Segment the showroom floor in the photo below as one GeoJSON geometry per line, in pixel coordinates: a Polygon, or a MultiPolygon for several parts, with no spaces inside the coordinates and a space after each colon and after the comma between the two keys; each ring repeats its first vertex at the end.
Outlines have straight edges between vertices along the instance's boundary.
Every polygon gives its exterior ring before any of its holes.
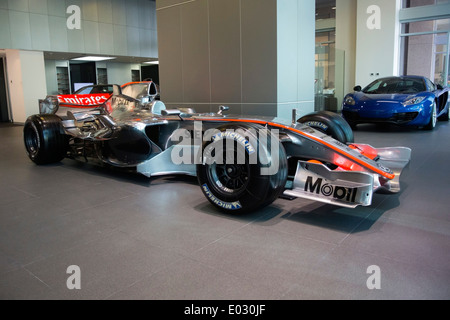
{"type": "Polygon", "coordinates": [[[195,178],[175,176],[148,179],[142,176],[109,170],[68,160],[56,165],[37,166],[27,158],[22,141],[22,126],[0,125],[0,299],[116,299],[213,300],[390,299],[450,299],[450,123],[440,122],[434,132],[364,125],[355,132],[355,142],[371,144],[376,147],[405,146],[413,149],[412,160],[402,178],[402,193],[394,195],[375,194],[372,206],[347,209],[300,199],[291,201],[280,199],[260,212],[236,217],[217,212],[203,196],[195,178]],[[78,283],[82,288],[69,290],[68,286],[78,283]],[[380,284],[381,288],[369,289],[373,284],[380,284]],[[75,274],[69,266],[79,266],[75,274]]]}

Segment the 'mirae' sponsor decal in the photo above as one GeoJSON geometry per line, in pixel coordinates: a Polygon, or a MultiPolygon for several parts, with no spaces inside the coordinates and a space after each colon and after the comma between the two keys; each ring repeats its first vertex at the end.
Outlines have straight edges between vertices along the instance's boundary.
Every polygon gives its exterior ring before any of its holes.
{"type": "Polygon", "coordinates": [[[69,104],[86,105],[93,105],[100,104],[106,101],[109,97],[109,95],[99,94],[93,94],[91,95],[58,95],[58,101],[63,104],[65,103],[69,104]]]}
{"type": "Polygon", "coordinates": [[[354,203],[356,196],[357,192],[357,188],[349,188],[331,185],[327,183],[323,185],[323,179],[319,178],[313,183],[313,177],[308,176],[306,182],[304,191],[308,191],[312,193],[321,194],[327,197],[331,197],[335,199],[341,200],[345,200],[345,201],[354,203]]]}

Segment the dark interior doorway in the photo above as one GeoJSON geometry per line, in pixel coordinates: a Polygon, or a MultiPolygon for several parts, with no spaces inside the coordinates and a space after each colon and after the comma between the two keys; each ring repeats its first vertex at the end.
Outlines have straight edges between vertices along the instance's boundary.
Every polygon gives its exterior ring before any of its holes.
{"type": "Polygon", "coordinates": [[[154,82],[159,85],[159,66],[157,65],[152,65],[148,66],[141,66],[141,76],[142,80],[145,80],[150,79],[154,82]]]}
{"type": "Polygon", "coordinates": [[[0,56],[0,122],[10,122],[10,119],[8,109],[7,89],[6,88],[6,80],[4,64],[4,58],[0,56]]]}
{"type": "Polygon", "coordinates": [[[96,66],[95,62],[73,63],[71,61],[70,66],[71,91],[72,92],[76,91],[75,84],[85,83],[88,84],[97,84],[96,75],[96,66]]]}

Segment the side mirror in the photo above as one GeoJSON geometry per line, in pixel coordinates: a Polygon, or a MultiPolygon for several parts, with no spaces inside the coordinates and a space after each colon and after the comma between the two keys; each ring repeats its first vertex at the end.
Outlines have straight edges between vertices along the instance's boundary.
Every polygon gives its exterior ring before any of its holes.
{"type": "Polygon", "coordinates": [[[227,106],[221,105],[219,108],[219,110],[217,114],[222,115],[223,113],[223,111],[225,111],[229,110],[229,107],[227,106]]]}
{"type": "Polygon", "coordinates": [[[164,116],[178,116],[181,121],[185,121],[184,120],[181,115],[181,110],[177,109],[162,109],[161,111],[161,115],[164,116]]]}
{"type": "Polygon", "coordinates": [[[362,90],[362,87],[358,85],[359,86],[356,86],[352,89],[357,92],[358,92],[362,90]]]}
{"type": "Polygon", "coordinates": [[[160,111],[163,116],[175,116],[175,115],[179,116],[181,113],[182,112],[178,109],[164,109],[160,111]]]}
{"type": "Polygon", "coordinates": [[[442,90],[443,89],[442,85],[438,84],[437,83],[437,88],[438,90],[442,90]]]}

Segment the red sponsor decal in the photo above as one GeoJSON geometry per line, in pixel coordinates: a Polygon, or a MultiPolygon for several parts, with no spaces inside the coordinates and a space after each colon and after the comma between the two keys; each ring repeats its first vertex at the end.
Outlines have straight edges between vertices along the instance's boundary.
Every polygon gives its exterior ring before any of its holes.
{"type": "Polygon", "coordinates": [[[62,105],[71,105],[86,106],[99,105],[105,102],[110,96],[110,94],[107,94],[102,93],[98,94],[94,94],[72,95],[58,95],[58,100],[61,106],[62,105]]]}

